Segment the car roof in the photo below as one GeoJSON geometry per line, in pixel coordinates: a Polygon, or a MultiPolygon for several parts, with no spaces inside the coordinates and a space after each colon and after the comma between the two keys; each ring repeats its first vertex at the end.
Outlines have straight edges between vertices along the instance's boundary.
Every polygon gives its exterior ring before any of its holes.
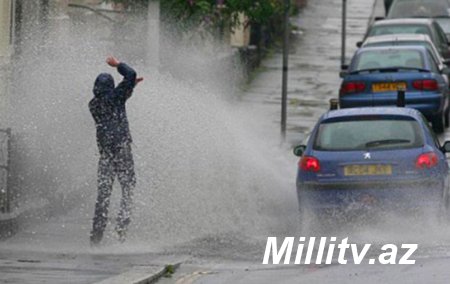
{"type": "Polygon", "coordinates": [[[421,115],[419,111],[415,109],[403,107],[362,107],[358,108],[349,108],[334,110],[329,111],[323,115],[321,121],[334,118],[338,118],[352,116],[375,115],[403,116],[407,116],[415,119],[420,121],[421,115]]]}
{"type": "Polygon", "coordinates": [[[416,24],[431,25],[434,20],[430,18],[400,18],[396,19],[389,19],[381,20],[374,22],[373,26],[388,25],[395,24],[399,24],[403,25],[403,24],[407,25],[412,24],[416,24]]]}
{"type": "Polygon", "coordinates": [[[364,43],[364,44],[371,43],[385,42],[398,41],[425,41],[430,42],[432,43],[431,39],[428,35],[424,34],[389,34],[387,35],[383,35],[371,36],[366,39],[364,43]]]}
{"type": "Polygon", "coordinates": [[[362,47],[356,51],[357,54],[361,53],[365,51],[376,50],[417,50],[421,52],[421,53],[425,53],[427,52],[427,48],[425,46],[417,45],[398,45],[394,46],[378,46],[362,47]]]}
{"type": "MultiPolygon", "coordinates": [[[[440,3],[448,3],[447,0],[420,0],[416,0],[416,2],[422,2],[419,4],[425,4],[438,2],[440,1],[440,3]]],[[[394,2],[394,1],[398,3],[399,2],[414,2],[410,0],[395,0],[390,2],[394,2]]],[[[418,3],[413,3],[416,4],[418,3]]]]}

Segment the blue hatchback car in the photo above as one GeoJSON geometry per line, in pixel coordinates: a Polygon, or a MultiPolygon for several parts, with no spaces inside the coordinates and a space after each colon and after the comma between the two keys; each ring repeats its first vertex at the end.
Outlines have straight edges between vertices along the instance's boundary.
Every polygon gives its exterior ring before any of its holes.
{"type": "Polygon", "coordinates": [[[405,91],[405,98],[406,106],[416,109],[423,113],[428,120],[432,122],[433,128],[437,133],[442,133],[445,126],[449,126],[449,95],[448,68],[439,68],[428,50],[422,46],[392,46],[388,47],[363,47],[356,52],[346,73],[344,73],[339,95],[340,108],[387,106],[395,106],[397,101],[397,93],[399,89],[405,91]]]}
{"type": "Polygon", "coordinates": [[[294,148],[294,154],[300,157],[296,184],[300,210],[310,209],[317,214],[324,209],[347,209],[355,204],[394,209],[398,207],[415,208],[425,206],[440,208],[443,204],[448,208],[448,167],[445,153],[450,151],[450,141],[441,146],[422,114],[415,109],[390,107],[377,107],[373,108],[356,108],[335,110],[325,113],[316,124],[306,145],[300,145],[294,148]]]}

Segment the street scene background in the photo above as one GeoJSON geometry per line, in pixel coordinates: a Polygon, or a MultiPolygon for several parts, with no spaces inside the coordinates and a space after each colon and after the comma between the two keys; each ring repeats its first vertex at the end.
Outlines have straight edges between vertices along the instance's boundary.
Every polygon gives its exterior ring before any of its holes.
{"type": "MultiPolygon", "coordinates": [[[[297,159],[290,150],[305,139],[315,122],[329,107],[328,100],[338,96],[340,61],[341,0],[310,0],[290,21],[295,28],[291,35],[289,59],[287,140],[280,143],[280,114],[282,59],[280,44],[275,44],[257,68],[248,73],[235,48],[221,41],[175,38],[160,22],[159,3],[152,0],[143,15],[125,16],[111,4],[99,4],[106,18],[91,10],[73,5],[80,1],[14,1],[16,15],[9,20],[14,23],[8,55],[2,65],[2,128],[11,128],[9,179],[8,189],[12,191],[11,209],[0,214],[3,224],[14,218],[13,235],[4,236],[0,244],[0,283],[97,283],[128,273],[130,277],[170,264],[182,263],[171,278],[162,278],[159,283],[373,283],[381,281],[447,283],[450,229],[439,225],[426,216],[420,220],[389,216],[382,227],[360,224],[335,230],[334,236],[349,236],[354,243],[419,243],[418,265],[405,267],[395,266],[261,266],[267,236],[300,236],[295,185],[297,159]],[[133,66],[145,80],[136,89],[127,106],[133,143],[137,176],[132,223],[127,241],[119,244],[113,230],[114,224],[109,224],[104,245],[94,249],[88,246],[96,195],[97,148],[94,127],[87,105],[92,96],[93,82],[98,73],[110,71],[119,82],[120,77],[103,62],[110,53],[133,66]]],[[[383,10],[381,0],[347,0],[347,58],[351,57],[374,15],[383,10]]],[[[120,188],[115,185],[110,210],[112,220],[118,210],[120,188]]]]}

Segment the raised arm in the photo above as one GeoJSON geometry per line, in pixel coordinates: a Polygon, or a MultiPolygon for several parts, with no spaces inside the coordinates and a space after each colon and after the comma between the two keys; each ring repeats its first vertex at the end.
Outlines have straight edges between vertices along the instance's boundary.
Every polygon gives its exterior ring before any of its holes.
{"type": "Polygon", "coordinates": [[[113,57],[108,57],[107,61],[106,61],[109,65],[113,67],[117,67],[118,72],[123,76],[122,80],[114,90],[114,96],[120,99],[127,100],[131,95],[134,88],[138,82],[143,79],[137,79],[137,75],[135,70],[126,64],[119,61],[113,57]]]}

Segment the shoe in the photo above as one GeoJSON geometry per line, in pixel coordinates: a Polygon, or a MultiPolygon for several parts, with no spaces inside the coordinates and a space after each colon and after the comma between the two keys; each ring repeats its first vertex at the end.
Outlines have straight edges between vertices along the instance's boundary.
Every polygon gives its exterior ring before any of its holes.
{"type": "Polygon", "coordinates": [[[116,231],[118,235],[118,239],[120,243],[124,243],[126,240],[126,236],[127,230],[123,228],[116,228],[116,231]]]}
{"type": "Polygon", "coordinates": [[[101,241],[103,237],[103,232],[91,232],[90,239],[90,243],[91,247],[97,247],[99,246],[101,241]]]}

